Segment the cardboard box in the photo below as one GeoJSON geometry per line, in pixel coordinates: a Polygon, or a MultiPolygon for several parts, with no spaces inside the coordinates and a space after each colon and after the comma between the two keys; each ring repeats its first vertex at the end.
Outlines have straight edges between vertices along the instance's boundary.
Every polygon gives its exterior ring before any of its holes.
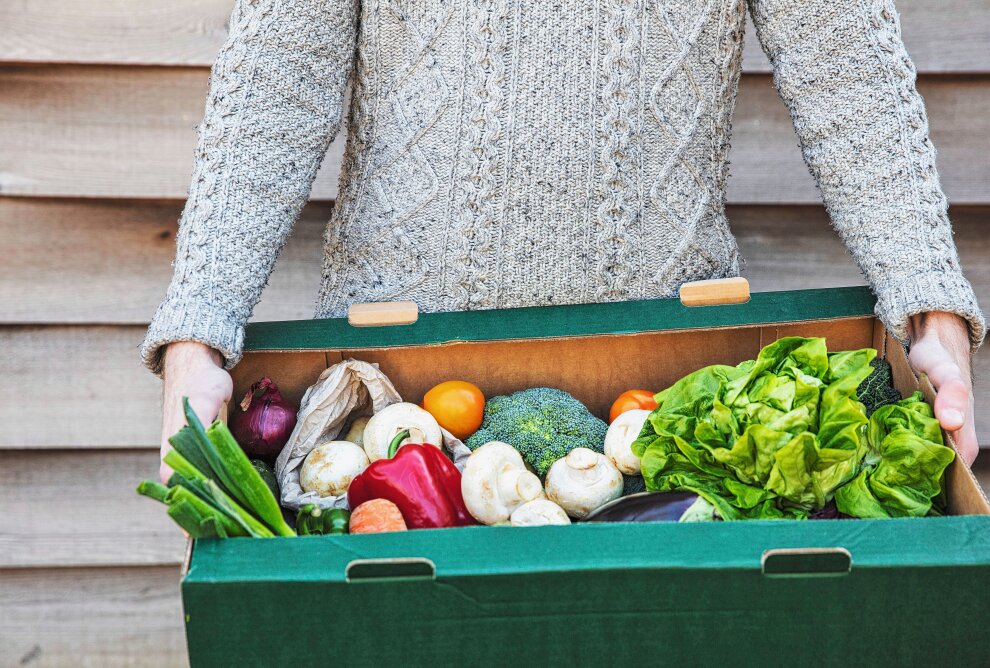
{"type": "MultiPolygon", "coordinates": [[[[593,524],[525,529],[478,527],[375,535],[197,542],[182,585],[190,660],[194,666],[421,665],[647,665],[651,664],[900,665],[928,662],[986,665],[990,651],[982,639],[990,620],[984,598],[990,590],[990,507],[968,468],[957,459],[947,474],[950,517],[894,520],[735,522],[704,524],[593,524]]],[[[378,363],[404,397],[415,400],[438,381],[455,378],[476,382],[489,397],[536,385],[567,389],[601,417],[621,390],[640,387],[662,389],[689,371],[714,363],[734,364],[756,356],[761,347],[785,335],[826,336],[830,351],[875,346],[892,364],[897,387],[905,395],[919,386],[903,352],[873,315],[874,299],[865,287],[756,294],[745,304],[689,308],[673,300],[423,315],[412,325],[358,329],[341,320],[264,323],[249,326],[245,359],[235,370],[235,397],[261,375],[271,375],[295,402],[323,369],[349,356],[378,363]]]]}

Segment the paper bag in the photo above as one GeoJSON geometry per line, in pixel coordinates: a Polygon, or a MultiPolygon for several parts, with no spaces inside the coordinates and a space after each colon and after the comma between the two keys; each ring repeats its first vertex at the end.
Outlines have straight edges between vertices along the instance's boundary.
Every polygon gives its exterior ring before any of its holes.
{"type": "MultiPolygon", "coordinates": [[[[402,399],[390,381],[375,365],[352,359],[348,359],[326,369],[303,396],[295,428],[276,461],[275,471],[281,491],[281,505],[297,511],[303,505],[312,503],[324,508],[348,508],[346,495],[335,497],[320,497],[316,492],[304,492],[300,485],[300,470],[306,457],[317,445],[337,439],[353,419],[362,415],[369,416],[402,399]]],[[[442,429],[444,446],[458,469],[462,469],[471,450],[447,431],[442,429]]]]}

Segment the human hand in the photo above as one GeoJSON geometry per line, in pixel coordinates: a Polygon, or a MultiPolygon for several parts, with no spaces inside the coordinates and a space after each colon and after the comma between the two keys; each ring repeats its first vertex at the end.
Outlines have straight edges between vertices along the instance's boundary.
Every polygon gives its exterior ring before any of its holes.
{"type": "Polygon", "coordinates": [[[937,392],[934,410],[942,428],[952,435],[960,454],[968,464],[972,464],[979,451],[975,428],[974,400],[972,384],[969,330],[967,322],[957,314],[942,312],[931,312],[917,315],[911,319],[911,340],[909,360],[916,372],[926,374],[937,392]]]}
{"type": "MultiPolygon", "coordinates": [[[[163,375],[164,382],[163,395],[163,418],[161,442],[161,458],[172,448],[167,440],[186,424],[181,398],[188,397],[191,408],[206,425],[213,421],[224,403],[230,399],[233,387],[230,375],[223,369],[221,354],[203,343],[182,341],[169,344],[164,354],[163,375]]],[[[162,462],[160,468],[160,477],[164,484],[171,475],[173,470],[162,462]]]]}

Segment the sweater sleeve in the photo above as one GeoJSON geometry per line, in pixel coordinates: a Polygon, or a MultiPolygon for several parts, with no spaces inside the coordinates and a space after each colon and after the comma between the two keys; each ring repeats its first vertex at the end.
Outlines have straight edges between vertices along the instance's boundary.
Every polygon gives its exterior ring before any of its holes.
{"type": "Polygon", "coordinates": [[[180,220],[173,278],[147,332],[141,351],[145,365],[160,374],[163,345],[180,340],[203,342],[221,352],[229,369],[241,358],[244,327],[267,282],[276,259],[310,193],[312,183],[328,147],[340,127],[345,86],[352,67],[359,0],[237,0],[230,21],[230,33],[212,69],[205,115],[200,127],[189,197],[180,220]]]}
{"type": "Polygon", "coordinates": [[[898,18],[892,0],[748,0],[760,41],[773,66],[775,86],[790,111],[805,160],[817,182],[833,224],[878,297],[876,313],[896,338],[906,343],[909,317],[926,311],[951,311],[968,320],[973,350],[983,341],[986,326],[971,286],[962,274],[948,216],[948,203],[940,185],[924,104],[915,86],[916,72],[902,41],[898,18]]]}

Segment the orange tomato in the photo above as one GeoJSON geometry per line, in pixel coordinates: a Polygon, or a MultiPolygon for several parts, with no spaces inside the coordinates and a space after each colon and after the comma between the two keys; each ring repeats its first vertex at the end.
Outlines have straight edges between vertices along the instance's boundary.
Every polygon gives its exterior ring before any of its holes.
{"type": "Polygon", "coordinates": [[[651,410],[655,409],[659,406],[654,399],[655,393],[647,390],[629,390],[622,393],[611,406],[609,417],[609,423],[613,422],[620,414],[630,410],[641,409],[651,410]]]}
{"type": "Polygon", "coordinates": [[[422,405],[437,421],[445,429],[458,438],[463,440],[478,430],[482,422],[485,403],[485,397],[479,388],[470,382],[462,381],[446,381],[430,389],[424,396],[422,405]]]}

